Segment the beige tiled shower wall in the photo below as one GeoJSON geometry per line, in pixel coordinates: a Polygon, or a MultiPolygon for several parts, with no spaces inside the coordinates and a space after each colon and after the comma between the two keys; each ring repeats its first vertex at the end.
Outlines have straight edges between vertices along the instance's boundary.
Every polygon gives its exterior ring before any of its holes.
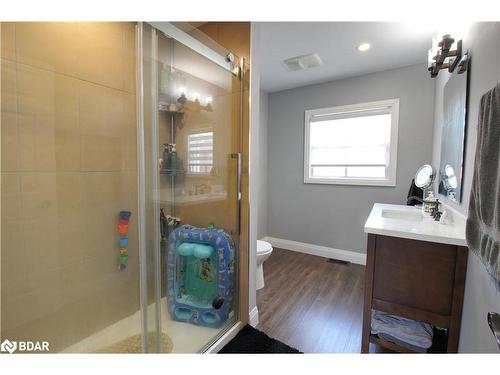
{"type": "Polygon", "coordinates": [[[1,23],[1,338],[50,341],[51,351],[58,351],[139,310],[139,274],[138,263],[135,80],[135,25],[131,23],[1,23]],[[118,245],[117,220],[119,210],[132,210],[129,232],[129,265],[123,273],[117,270],[118,245]]]}

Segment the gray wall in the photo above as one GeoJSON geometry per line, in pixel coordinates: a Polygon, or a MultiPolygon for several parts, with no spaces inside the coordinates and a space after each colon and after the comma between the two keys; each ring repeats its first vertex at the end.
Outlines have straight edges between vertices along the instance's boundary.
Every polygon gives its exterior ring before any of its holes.
{"type": "Polygon", "coordinates": [[[415,65],[407,67],[269,94],[268,150],[268,236],[359,252],[366,252],[366,236],[362,230],[374,202],[401,204],[405,202],[410,183],[419,165],[431,162],[434,103],[434,81],[429,78],[425,65],[415,65]],[[366,102],[400,97],[397,179],[396,187],[382,187],[303,184],[303,157],[304,111],[310,109],[366,102]]]}
{"type": "MultiPolygon", "coordinates": [[[[472,176],[473,172],[476,141],[478,110],[481,96],[500,81],[500,23],[478,23],[473,25],[464,39],[464,46],[471,51],[471,61],[469,99],[466,149],[464,179],[463,201],[461,205],[454,204],[443,197],[440,197],[463,213],[467,213],[472,176]]],[[[498,348],[486,323],[486,312],[491,311],[500,312],[500,294],[496,290],[480,261],[473,253],[469,251],[469,258],[467,274],[462,326],[459,349],[460,352],[488,352],[499,353],[498,348]]],[[[438,167],[440,158],[442,118],[442,90],[448,78],[448,74],[444,71],[439,74],[436,83],[435,121],[433,155],[433,165],[438,167]]]]}
{"type": "Polygon", "coordinates": [[[257,238],[262,238],[268,234],[268,211],[267,209],[268,201],[267,197],[268,181],[267,175],[268,171],[268,144],[267,140],[268,136],[268,106],[269,96],[266,92],[262,91],[260,93],[260,112],[259,123],[258,154],[258,213],[257,238]]]}

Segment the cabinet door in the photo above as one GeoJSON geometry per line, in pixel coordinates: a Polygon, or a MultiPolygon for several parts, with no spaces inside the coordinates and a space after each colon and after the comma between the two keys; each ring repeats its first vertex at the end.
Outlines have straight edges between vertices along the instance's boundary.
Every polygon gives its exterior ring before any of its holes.
{"type": "Polygon", "coordinates": [[[457,253],[457,247],[453,245],[442,244],[384,236],[377,236],[375,250],[373,295],[374,299],[446,316],[451,314],[452,299],[455,274],[455,265],[457,253]]]}

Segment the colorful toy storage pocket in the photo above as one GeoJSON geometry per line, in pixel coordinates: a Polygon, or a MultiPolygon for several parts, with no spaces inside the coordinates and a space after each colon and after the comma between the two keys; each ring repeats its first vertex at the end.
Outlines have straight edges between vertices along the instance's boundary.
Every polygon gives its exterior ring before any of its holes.
{"type": "Polygon", "coordinates": [[[169,237],[169,250],[167,260],[168,277],[167,282],[168,294],[167,301],[169,313],[174,320],[187,322],[198,325],[216,327],[222,325],[227,319],[231,310],[233,288],[234,264],[234,245],[230,237],[224,230],[212,228],[211,229],[199,228],[185,225],[174,230],[169,237]]]}

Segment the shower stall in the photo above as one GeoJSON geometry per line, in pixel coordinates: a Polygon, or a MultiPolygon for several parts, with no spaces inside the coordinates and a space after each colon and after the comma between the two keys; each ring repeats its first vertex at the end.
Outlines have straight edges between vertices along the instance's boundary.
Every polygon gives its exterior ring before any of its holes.
{"type": "Polygon", "coordinates": [[[240,281],[245,275],[240,266],[244,260],[245,222],[241,204],[246,185],[243,164],[245,94],[245,61],[188,23],[2,23],[1,78],[2,141],[1,196],[1,340],[48,341],[52,352],[97,352],[101,353],[140,352],[206,352],[239,326],[241,312],[240,281]]]}
{"type": "Polygon", "coordinates": [[[143,257],[152,261],[142,273],[151,279],[142,281],[148,286],[148,295],[143,294],[143,310],[148,306],[150,311],[143,316],[143,325],[149,327],[148,332],[162,331],[181,338],[189,332],[190,340],[199,337],[198,346],[209,345],[223,332],[238,321],[238,251],[240,228],[242,107],[243,93],[241,81],[242,69],[240,60],[228,51],[215,51],[174,25],[167,23],[140,24],[138,33],[139,79],[142,92],[138,108],[142,144],[140,168],[144,173],[139,189],[144,192],[139,207],[144,226],[141,248],[150,252],[143,257]],[[224,247],[224,238],[228,254],[218,254],[224,247]],[[212,244],[207,237],[215,238],[212,244]]]}

